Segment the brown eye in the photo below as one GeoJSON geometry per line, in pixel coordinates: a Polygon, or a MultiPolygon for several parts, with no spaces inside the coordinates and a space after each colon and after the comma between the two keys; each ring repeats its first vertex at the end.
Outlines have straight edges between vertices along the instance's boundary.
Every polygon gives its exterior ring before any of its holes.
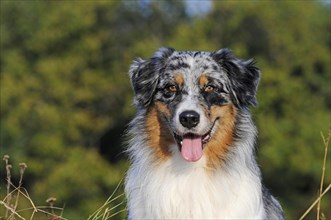
{"type": "Polygon", "coordinates": [[[206,86],[204,90],[205,92],[210,93],[208,92],[213,92],[215,90],[215,86],[209,84],[209,85],[206,86]]]}
{"type": "Polygon", "coordinates": [[[177,87],[174,85],[168,85],[167,88],[168,91],[172,92],[176,92],[177,91],[177,87]]]}

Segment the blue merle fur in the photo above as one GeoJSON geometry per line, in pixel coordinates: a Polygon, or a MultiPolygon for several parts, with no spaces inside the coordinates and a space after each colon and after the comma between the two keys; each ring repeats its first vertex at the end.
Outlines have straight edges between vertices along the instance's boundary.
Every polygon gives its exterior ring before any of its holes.
{"type": "Polygon", "coordinates": [[[131,81],[132,86],[135,94],[135,98],[134,103],[139,107],[147,107],[151,102],[154,94],[156,90],[156,88],[160,74],[163,70],[165,66],[165,63],[167,59],[175,50],[171,48],[162,48],[151,58],[146,60],[140,59],[141,58],[136,59],[130,67],[129,73],[131,81]]]}
{"type": "Polygon", "coordinates": [[[257,104],[256,97],[256,93],[260,77],[260,73],[259,69],[255,66],[253,60],[244,61],[235,57],[229,49],[222,49],[212,53],[211,55],[216,62],[224,69],[230,80],[233,92],[232,95],[234,100],[237,107],[246,107],[257,104]]]}
{"type": "MultiPolygon", "coordinates": [[[[175,50],[171,48],[162,48],[149,59],[145,60],[139,58],[134,61],[130,68],[129,72],[133,89],[135,94],[135,99],[134,103],[139,107],[147,107],[153,99],[156,92],[160,77],[163,74],[167,74],[163,71],[167,68],[167,70],[174,71],[185,68],[190,68],[189,64],[185,62],[185,56],[190,56],[195,57],[203,55],[208,55],[206,59],[207,61],[212,59],[219,65],[212,64],[211,67],[214,71],[220,71],[226,73],[230,81],[231,98],[234,104],[239,108],[245,108],[256,104],[256,93],[260,77],[260,71],[254,64],[253,60],[244,61],[235,57],[229,49],[222,49],[211,53],[207,52],[177,51],[176,55],[172,56],[175,50]],[[169,61],[170,65],[166,65],[169,61]],[[175,63],[171,61],[176,61],[175,63]]],[[[202,70],[206,70],[210,67],[208,65],[202,66],[202,70]]],[[[213,100],[217,100],[215,96],[213,100]]],[[[217,104],[221,104],[219,100],[217,104]]]]}

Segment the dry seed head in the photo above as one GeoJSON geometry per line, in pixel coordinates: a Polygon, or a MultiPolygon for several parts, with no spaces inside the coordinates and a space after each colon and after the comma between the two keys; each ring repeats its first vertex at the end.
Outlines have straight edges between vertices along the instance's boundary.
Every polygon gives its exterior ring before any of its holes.
{"type": "Polygon", "coordinates": [[[27,167],[26,163],[19,163],[20,171],[22,175],[27,167]]]}
{"type": "Polygon", "coordinates": [[[56,199],[55,197],[51,197],[47,199],[46,202],[49,203],[53,203],[57,200],[56,199]]]}
{"type": "Polygon", "coordinates": [[[19,163],[19,167],[22,169],[26,169],[27,167],[26,163],[19,163]]]}
{"type": "Polygon", "coordinates": [[[4,155],[3,159],[6,163],[6,166],[8,164],[10,156],[9,158],[9,155],[4,155]]]}

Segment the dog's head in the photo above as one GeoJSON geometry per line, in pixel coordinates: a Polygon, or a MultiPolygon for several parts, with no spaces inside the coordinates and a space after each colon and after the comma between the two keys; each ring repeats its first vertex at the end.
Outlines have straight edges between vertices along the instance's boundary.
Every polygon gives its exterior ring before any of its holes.
{"type": "Polygon", "coordinates": [[[146,60],[138,59],[131,65],[129,72],[135,95],[134,103],[141,109],[146,109],[146,125],[150,138],[150,143],[162,157],[171,155],[170,145],[176,142],[183,158],[188,161],[198,161],[205,153],[210,161],[219,160],[226,151],[233,141],[233,134],[238,112],[256,104],[256,92],[259,80],[260,72],[254,65],[252,60],[244,61],[236,58],[227,48],[213,52],[189,51],[178,51],[168,48],[162,48],[151,58],[146,60]]]}

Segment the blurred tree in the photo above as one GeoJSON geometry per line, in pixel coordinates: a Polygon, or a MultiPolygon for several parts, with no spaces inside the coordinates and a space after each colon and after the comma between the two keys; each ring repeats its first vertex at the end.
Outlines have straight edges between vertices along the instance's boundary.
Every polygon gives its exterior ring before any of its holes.
{"type": "MultiPolygon", "coordinates": [[[[124,175],[104,161],[102,157],[94,151],[86,148],[96,147],[100,138],[106,129],[131,114],[129,82],[126,78],[128,62],[124,65],[119,62],[123,53],[115,53],[125,48],[113,48],[117,36],[113,37],[112,33],[118,33],[114,27],[118,14],[115,12],[121,2],[65,2],[47,2],[3,1],[1,5],[1,33],[1,154],[10,154],[16,163],[24,161],[29,165],[28,176],[25,181],[36,197],[44,202],[50,194],[57,197],[59,202],[70,204],[73,208],[69,213],[70,218],[86,216],[101,205],[124,175]],[[84,204],[80,201],[90,201],[84,204]]],[[[110,145],[111,149],[118,147],[110,145]]]]}

